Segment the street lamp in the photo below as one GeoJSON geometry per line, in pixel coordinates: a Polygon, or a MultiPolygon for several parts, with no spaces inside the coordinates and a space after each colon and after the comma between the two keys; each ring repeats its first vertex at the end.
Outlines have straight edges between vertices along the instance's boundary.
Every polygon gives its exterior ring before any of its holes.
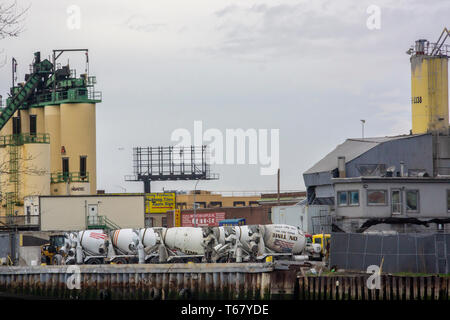
{"type": "Polygon", "coordinates": [[[194,191],[193,208],[194,206],[194,227],[197,227],[196,210],[197,205],[196,202],[196,191],[197,185],[200,180],[197,180],[195,184],[194,191]]]}

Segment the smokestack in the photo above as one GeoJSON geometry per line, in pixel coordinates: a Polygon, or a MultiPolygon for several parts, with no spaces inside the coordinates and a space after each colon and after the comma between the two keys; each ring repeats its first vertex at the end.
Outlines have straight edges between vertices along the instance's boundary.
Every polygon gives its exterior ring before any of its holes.
{"type": "Polygon", "coordinates": [[[405,176],[405,168],[404,163],[402,160],[400,163],[400,176],[403,177],[405,176]]]}
{"type": "Polygon", "coordinates": [[[341,156],[339,157],[338,158],[338,166],[339,178],[345,178],[346,176],[345,161],[345,157],[341,156]]]}

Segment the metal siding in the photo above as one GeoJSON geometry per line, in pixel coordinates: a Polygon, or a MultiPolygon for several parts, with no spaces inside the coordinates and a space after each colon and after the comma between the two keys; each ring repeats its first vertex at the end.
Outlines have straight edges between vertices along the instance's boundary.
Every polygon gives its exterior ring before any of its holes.
{"type": "Polygon", "coordinates": [[[386,164],[386,168],[393,165],[396,167],[396,171],[400,171],[400,162],[404,161],[406,170],[411,169],[425,169],[431,176],[433,173],[433,162],[432,139],[432,135],[422,135],[407,139],[393,140],[380,144],[353,160],[347,163],[346,167],[347,173],[347,177],[356,177],[360,176],[357,166],[361,164],[386,164]]]}

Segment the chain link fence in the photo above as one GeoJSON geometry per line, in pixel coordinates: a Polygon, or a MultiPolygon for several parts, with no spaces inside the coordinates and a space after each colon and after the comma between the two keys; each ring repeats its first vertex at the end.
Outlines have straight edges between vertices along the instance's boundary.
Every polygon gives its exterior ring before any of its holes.
{"type": "Polygon", "coordinates": [[[373,265],[381,266],[382,261],[382,271],[390,273],[406,272],[417,273],[449,273],[450,253],[450,234],[439,233],[427,234],[399,234],[395,235],[385,234],[336,233],[332,233],[330,249],[330,266],[336,266],[336,268],[359,271],[366,271],[368,266],[373,265]]]}

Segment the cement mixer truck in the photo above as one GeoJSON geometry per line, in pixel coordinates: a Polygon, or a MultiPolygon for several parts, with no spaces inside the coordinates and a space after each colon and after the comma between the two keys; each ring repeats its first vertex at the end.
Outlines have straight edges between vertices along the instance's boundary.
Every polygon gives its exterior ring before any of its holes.
{"type": "Polygon", "coordinates": [[[304,252],[306,241],[304,233],[298,228],[290,225],[274,224],[269,225],[257,225],[224,227],[219,227],[219,242],[223,245],[230,245],[228,260],[239,262],[248,261],[264,261],[269,256],[273,259],[285,259],[303,261],[308,259],[304,252]]]}
{"type": "Polygon", "coordinates": [[[113,230],[108,233],[101,230],[87,230],[66,234],[66,241],[61,253],[65,258],[63,263],[70,264],[101,264],[114,263],[119,264],[142,263],[233,262],[265,261],[269,256],[275,259],[304,260],[308,259],[303,254],[305,246],[305,236],[301,230],[293,226],[277,224],[270,225],[260,225],[196,228],[192,227],[126,229],[113,230]]]}

